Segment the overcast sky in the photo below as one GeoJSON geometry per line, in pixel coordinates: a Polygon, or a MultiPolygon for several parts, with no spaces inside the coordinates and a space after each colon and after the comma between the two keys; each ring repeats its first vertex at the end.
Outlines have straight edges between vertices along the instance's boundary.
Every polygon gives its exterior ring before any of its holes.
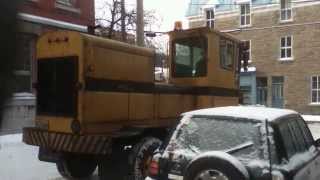
{"type": "MultiPolygon", "coordinates": [[[[184,21],[185,19],[185,15],[187,8],[188,4],[190,0],[144,0],[144,6],[145,10],[155,10],[158,17],[161,17],[162,21],[161,26],[159,29],[155,29],[155,27],[151,27],[153,31],[169,31],[173,30],[175,20],[176,21],[184,21]]],[[[136,3],[136,0],[126,0],[127,7],[130,8],[134,8],[136,3]]],[[[99,14],[99,7],[101,7],[100,3],[106,0],[96,0],[96,13],[99,14]]],[[[184,24],[184,28],[188,27],[187,26],[185,22],[184,24]]],[[[146,27],[146,30],[150,30],[150,27],[146,27]]]]}

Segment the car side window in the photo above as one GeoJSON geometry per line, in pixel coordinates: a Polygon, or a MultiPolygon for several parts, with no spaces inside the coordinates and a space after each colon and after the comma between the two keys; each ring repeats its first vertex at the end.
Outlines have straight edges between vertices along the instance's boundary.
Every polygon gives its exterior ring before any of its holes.
{"type": "Polygon", "coordinates": [[[279,133],[281,137],[283,146],[284,146],[285,152],[280,153],[288,159],[290,159],[293,155],[307,151],[310,146],[311,146],[313,141],[312,137],[310,137],[310,132],[303,121],[298,117],[292,116],[290,117],[286,117],[279,125],[278,130],[279,128],[279,133]]]}
{"type": "Polygon", "coordinates": [[[285,152],[284,152],[287,158],[289,158],[293,156],[297,150],[295,144],[294,145],[292,134],[289,127],[288,123],[283,123],[279,125],[279,132],[283,143],[284,149],[285,147],[285,152]]]}
{"type": "Polygon", "coordinates": [[[300,128],[302,135],[303,139],[304,137],[305,143],[307,148],[310,148],[313,144],[314,140],[312,135],[308,127],[307,126],[307,125],[301,117],[297,117],[299,118],[296,118],[296,120],[300,128]]]}

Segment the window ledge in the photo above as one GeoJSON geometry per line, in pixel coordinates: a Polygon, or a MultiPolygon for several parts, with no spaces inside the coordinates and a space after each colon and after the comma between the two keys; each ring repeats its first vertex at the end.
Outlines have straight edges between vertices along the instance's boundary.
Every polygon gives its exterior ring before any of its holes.
{"type": "Polygon", "coordinates": [[[240,28],[248,28],[252,27],[252,24],[248,24],[250,25],[240,25],[240,28]]]}
{"type": "Polygon", "coordinates": [[[38,2],[40,0],[27,0],[30,2],[38,2]]]}
{"type": "Polygon", "coordinates": [[[81,10],[77,8],[75,8],[71,6],[66,5],[58,3],[56,3],[55,6],[55,8],[71,12],[79,14],[81,13],[81,10]]]}
{"type": "Polygon", "coordinates": [[[310,103],[309,106],[320,106],[320,102],[318,103],[310,103]]]}
{"type": "Polygon", "coordinates": [[[293,19],[283,20],[280,19],[279,23],[281,24],[292,23],[293,21],[293,19]]]}
{"type": "Polygon", "coordinates": [[[293,56],[292,58],[280,58],[279,61],[282,62],[293,62],[294,60],[293,56]]]}

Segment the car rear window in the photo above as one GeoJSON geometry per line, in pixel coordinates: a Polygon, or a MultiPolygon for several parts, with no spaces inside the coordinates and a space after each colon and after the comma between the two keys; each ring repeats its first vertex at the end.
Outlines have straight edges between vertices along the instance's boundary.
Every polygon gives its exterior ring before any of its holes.
{"type": "Polygon", "coordinates": [[[225,151],[231,153],[236,153],[250,149],[255,149],[258,144],[260,137],[259,128],[261,123],[256,122],[247,120],[235,119],[212,117],[193,117],[188,119],[183,119],[176,131],[171,141],[174,141],[180,149],[185,149],[189,151],[197,152],[216,151],[225,151]]]}

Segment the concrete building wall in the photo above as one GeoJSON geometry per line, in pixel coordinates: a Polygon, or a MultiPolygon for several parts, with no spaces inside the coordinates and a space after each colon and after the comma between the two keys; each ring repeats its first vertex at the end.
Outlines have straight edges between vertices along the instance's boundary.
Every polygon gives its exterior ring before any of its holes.
{"type": "MultiPolygon", "coordinates": [[[[284,108],[294,109],[302,113],[309,114],[320,114],[320,106],[315,105],[311,105],[311,76],[320,75],[320,11],[320,3],[300,3],[293,6],[293,21],[284,23],[280,21],[280,17],[279,5],[275,5],[263,8],[253,8],[252,13],[252,22],[250,27],[244,28],[239,28],[239,13],[237,10],[223,15],[216,15],[215,28],[224,31],[229,31],[230,34],[242,40],[251,40],[251,54],[252,66],[256,67],[256,77],[268,77],[268,106],[272,106],[272,77],[279,76],[284,76],[284,108]],[[280,61],[280,38],[284,36],[293,36],[293,60],[289,61],[280,61]]],[[[194,19],[189,23],[190,27],[204,26],[204,18],[199,18],[198,21],[194,19]]]]}

